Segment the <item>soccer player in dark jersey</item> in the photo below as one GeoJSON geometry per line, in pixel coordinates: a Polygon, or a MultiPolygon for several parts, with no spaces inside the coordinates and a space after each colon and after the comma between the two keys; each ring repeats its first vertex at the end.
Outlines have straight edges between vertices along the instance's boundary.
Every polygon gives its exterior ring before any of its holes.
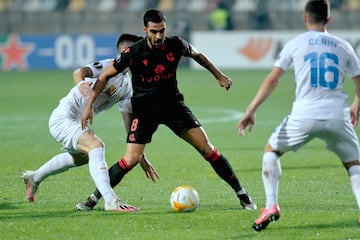
{"type": "MultiPolygon", "coordinates": [[[[125,174],[131,170],[133,166],[139,162],[147,143],[151,142],[152,136],[160,124],[164,124],[178,136],[193,146],[211,165],[220,178],[229,184],[239,198],[241,207],[248,210],[252,210],[258,208],[241,185],[229,162],[210,142],[203,127],[185,104],[183,96],[179,91],[177,84],[176,72],[181,56],[190,57],[213,74],[219,85],[227,90],[231,87],[232,83],[229,77],[225,75],[203,54],[199,52],[184,40],[176,36],[166,37],[166,21],[162,12],[156,9],[150,9],[143,15],[145,39],[137,42],[123,52],[114,63],[101,74],[94,88],[94,92],[82,114],[82,126],[86,127],[87,122],[92,123],[93,116],[92,105],[103,88],[109,78],[130,67],[132,77],[133,90],[132,103],[132,122],[127,141],[126,152],[116,174],[110,175],[110,179],[116,178],[121,180],[125,174]]],[[[86,204],[92,208],[96,203],[98,198],[88,198],[86,204]]]]}

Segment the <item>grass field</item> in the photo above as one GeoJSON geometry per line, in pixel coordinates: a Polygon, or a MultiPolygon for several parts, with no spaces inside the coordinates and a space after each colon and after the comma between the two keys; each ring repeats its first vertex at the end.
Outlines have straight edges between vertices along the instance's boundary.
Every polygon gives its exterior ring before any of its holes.
{"type": "MultiPolygon", "coordinates": [[[[161,179],[156,183],[147,180],[141,169],[137,168],[130,172],[115,190],[124,200],[141,208],[140,212],[127,214],[104,212],[102,200],[95,211],[87,212],[74,211],[75,204],[84,199],[95,189],[86,165],[46,179],[41,185],[34,205],[25,201],[25,187],[20,178],[23,170],[37,168],[60,151],[60,144],[55,141],[48,132],[48,117],[60,98],[65,95],[73,84],[71,71],[45,72],[2,72],[0,76],[0,129],[1,134],[0,161],[0,239],[160,239],[203,239],[360,239],[360,228],[356,220],[359,213],[351,191],[347,174],[334,154],[326,151],[322,142],[315,140],[296,154],[290,152],[282,158],[283,172],[279,198],[282,214],[279,221],[270,225],[266,231],[259,233],[251,231],[251,225],[260,212],[240,210],[239,202],[230,188],[216,176],[209,165],[188,145],[183,142],[164,127],[159,127],[146,151],[148,157],[161,175],[161,179]],[[194,213],[174,213],[170,207],[169,198],[171,192],[177,185],[192,185],[200,194],[200,206],[194,213]]],[[[290,110],[293,97],[293,87],[292,72],[285,75],[279,87],[257,113],[257,124],[252,132],[243,137],[238,136],[235,128],[239,118],[254,94],[267,71],[225,71],[234,81],[233,87],[226,93],[208,72],[181,69],[178,74],[180,88],[185,96],[186,102],[203,124],[211,141],[231,162],[243,185],[261,208],[265,203],[261,174],[261,162],[263,146],[273,129],[290,110]]],[[[106,156],[109,167],[123,155],[125,146],[125,133],[120,115],[116,108],[94,118],[93,128],[106,143],[106,156]]],[[[352,89],[353,85],[349,80],[345,88],[352,89]]]]}

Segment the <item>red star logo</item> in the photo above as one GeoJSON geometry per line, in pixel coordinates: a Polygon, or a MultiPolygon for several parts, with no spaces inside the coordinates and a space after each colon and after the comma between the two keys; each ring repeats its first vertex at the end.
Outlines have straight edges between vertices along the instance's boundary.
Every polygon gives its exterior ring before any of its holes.
{"type": "Polygon", "coordinates": [[[6,71],[13,69],[24,70],[28,69],[27,68],[26,56],[29,54],[34,47],[32,44],[24,44],[20,42],[18,36],[16,35],[11,35],[8,40],[6,44],[0,44],[0,52],[3,62],[3,64],[2,69],[6,71]]]}

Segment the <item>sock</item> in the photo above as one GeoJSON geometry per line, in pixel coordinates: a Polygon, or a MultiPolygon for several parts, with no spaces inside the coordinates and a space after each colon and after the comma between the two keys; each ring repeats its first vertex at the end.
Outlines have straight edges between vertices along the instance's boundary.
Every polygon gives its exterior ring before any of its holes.
{"type": "Polygon", "coordinates": [[[230,164],[226,158],[221,154],[219,152],[215,147],[212,152],[208,155],[204,157],[207,161],[209,161],[212,167],[218,175],[219,176],[232,187],[233,190],[237,193],[242,189],[241,185],[230,164]]]}
{"type": "MultiPolygon", "coordinates": [[[[122,159],[115,163],[109,170],[110,181],[110,185],[112,188],[116,186],[122,179],[132,168],[128,166],[128,165],[124,158],[122,158],[122,159]]],[[[98,189],[96,189],[93,194],[94,194],[99,200],[102,196],[98,189]]]]}
{"type": "Polygon", "coordinates": [[[95,183],[97,188],[104,198],[104,199],[106,203],[110,203],[114,201],[117,197],[110,185],[110,180],[107,167],[107,164],[105,160],[105,148],[95,148],[88,153],[89,157],[89,172],[95,183]]]}
{"type": "Polygon", "coordinates": [[[360,165],[354,165],[348,169],[348,173],[350,178],[350,182],[353,193],[356,199],[359,210],[360,210],[360,165]]]}
{"type": "Polygon", "coordinates": [[[265,209],[269,209],[275,204],[277,204],[278,200],[278,191],[279,183],[281,175],[281,170],[280,159],[276,153],[272,152],[266,152],[263,154],[262,173],[262,178],[265,191],[266,199],[266,204],[265,209]]]}
{"type": "Polygon", "coordinates": [[[76,166],[72,157],[69,153],[62,153],[53,157],[39,168],[35,172],[34,176],[33,177],[34,181],[38,183],[42,182],[44,179],[51,175],[55,175],[62,172],[66,171],[71,168],[76,166]]]}

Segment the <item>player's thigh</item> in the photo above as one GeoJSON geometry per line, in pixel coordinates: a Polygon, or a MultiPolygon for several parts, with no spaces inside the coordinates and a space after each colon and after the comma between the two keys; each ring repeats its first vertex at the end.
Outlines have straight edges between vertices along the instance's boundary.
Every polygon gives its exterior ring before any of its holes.
{"type": "Polygon", "coordinates": [[[202,154],[205,155],[210,154],[213,148],[211,144],[203,127],[195,127],[197,128],[192,128],[187,130],[183,132],[180,136],[182,138],[190,144],[195,148],[202,154]]]}
{"type": "Polygon", "coordinates": [[[65,149],[71,151],[78,150],[77,148],[78,140],[83,133],[90,129],[86,128],[85,130],[82,129],[80,121],[73,119],[69,117],[57,116],[56,114],[52,114],[49,121],[49,130],[52,136],[59,142],[63,145],[63,149],[65,149]]]}
{"type": "Polygon", "coordinates": [[[268,141],[269,145],[276,151],[284,153],[290,151],[296,151],[308,142],[314,137],[312,131],[315,125],[314,121],[310,120],[304,120],[294,119],[288,116],[278,126],[273,132],[270,137],[268,141]]]}
{"type": "Polygon", "coordinates": [[[335,120],[328,120],[328,131],[321,137],[326,141],[326,145],[327,149],[333,152],[345,163],[355,161],[359,159],[360,151],[358,138],[356,133],[353,127],[349,121],[335,120]]]}

